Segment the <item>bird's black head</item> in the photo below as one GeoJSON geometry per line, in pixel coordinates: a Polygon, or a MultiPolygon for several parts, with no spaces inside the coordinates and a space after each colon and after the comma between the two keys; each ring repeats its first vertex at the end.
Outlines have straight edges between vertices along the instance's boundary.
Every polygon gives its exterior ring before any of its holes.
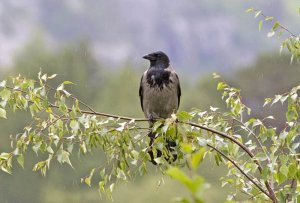
{"type": "Polygon", "coordinates": [[[148,60],[150,61],[150,65],[151,67],[160,68],[164,68],[162,69],[168,68],[170,62],[168,57],[165,53],[161,51],[156,51],[158,52],[151,53],[147,55],[143,56],[143,58],[148,60]]]}

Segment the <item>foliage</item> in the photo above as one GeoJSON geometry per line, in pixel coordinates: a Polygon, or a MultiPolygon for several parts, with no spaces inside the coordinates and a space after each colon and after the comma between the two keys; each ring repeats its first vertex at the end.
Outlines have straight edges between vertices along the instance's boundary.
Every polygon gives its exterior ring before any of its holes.
{"type": "Polygon", "coordinates": [[[273,37],[277,32],[278,36],[282,36],[284,32],[288,33],[289,36],[285,39],[283,40],[280,48],[280,52],[282,52],[285,47],[291,54],[291,63],[292,63],[294,59],[299,59],[300,57],[300,40],[299,35],[297,35],[292,32],[284,26],[279,22],[275,20],[276,19],[272,16],[267,16],[261,11],[263,10],[257,10],[251,7],[246,10],[246,12],[253,13],[255,18],[261,17],[261,19],[259,22],[259,31],[261,31],[263,26],[263,22],[272,22],[272,26],[270,31],[267,33],[267,37],[273,37]]]}
{"type": "MultiPolygon", "coordinates": [[[[179,181],[191,191],[194,202],[202,202],[202,192],[207,187],[202,177],[197,174],[197,170],[204,157],[213,158],[218,166],[223,163],[229,168],[226,176],[222,178],[222,186],[232,185],[237,191],[229,196],[228,200],[233,201],[240,192],[247,194],[249,198],[258,201],[264,201],[271,200],[275,202],[283,200],[299,198],[299,189],[294,186],[300,177],[298,160],[300,126],[299,121],[300,107],[298,93],[300,85],[285,94],[266,99],[265,105],[279,102],[288,103],[286,114],[287,126],[281,131],[277,133],[276,128],[264,126],[263,120],[253,118],[247,119],[242,118],[251,112],[250,108],[244,105],[238,89],[231,87],[224,82],[219,82],[217,88],[223,91],[222,97],[229,108],[229,112],[222,112],[211,106],[209,111],[202,111],[195,109],[190,112],[180,112],[165,120],[158,120],[152,129],[161,134],[155,141],[153,145],[154,155],[157,149],[162,150],[165,157],[172,156],[166,148],[166,138],[175,140],[178,146],[175,150],[178,156],[177,160],[172,163],[161,157],[157,157],[158,169],[179,181]],[[182,171],[184,165],[192,174],[191,178],[182,171]]],[[[81,154],[86,154],[100,147],[106,155],[107,159],[101,166],[91,169],[90,173],[81,180],[91,187],[93,179],[98,179],[98,186],[100,191],[110,196],[118,182],[131,180],[137,175],[143,175],[147,172],[149,157],[147,151],[149,150],[147,133],[148,129],[138,124],[148,120],[124,117],[97,112],[67,91],[65,87],[73,83],[66,80],[55,88],[48,84],[56,75],[49,76],[40,72],[37,80],[27,79],[21,76],[11,78],[0,83],[1,89],[1,117],[6,118],[6,110],[10,107],[13,111],[22,110],[29,110],[32,117],[32,123],[24,128],[23,132],[12,137],[13,152],[1,152],[0,158],[1,170],[11,174],[14,159],[22,167],[24,167],[24,158],[29,149],[46,158],[37,162],[32,169],[46,175],[53,161],[72,166],[70,155],[76,151],[81,154]]],[[[181,202],[189,202],[186,198],[181,202]]],[[[273,117],[268,117],[264,119],[273,119],[273,117]]],[[[220,77],[215,74],[215,79],[220,77]]]]}
{"type": "MultiPolygon", "coordinates": [[[[72,91],[77,97],[97,108],[95,102],[102,104],[101,100],[97,97],[102,91],[104,76],[103,67],[95,57],[87,41],[81,41],[64,45],[60,45],[58,49],[53,49],[45,45],[45,40],[38,38],[32,38],[18,53],[11,67],[6,67],[2,73],[0,81],[11,75],[17,75],[20,73],[24,76],[31,78],[36,76],[41,67],[48,75],[57,74],[55,80],[48,81],[50,85],[57,86],[59,81],[70,80],[76,84],[68,87],[68,91],[72,91]]],[[[72,170],[66,165],[61,165],[58,163],[53,163],[51,167],[53,168],[46,178],[32,171],[32,167],[37,159],[33,152],[26,154],[24,168],[15,168],[13,171],[13,176],[2,173],[0,173],[0,182],[4,182],[7,184],[0,186],[0,196],[3,201],[12,202],[42,202],[51,201],[45,199],[47,191],[51,188],[57,190],[65,191],[65,197],[54,201],[59,202],[74,201],[70,198],[72,192],[81,195],[86,199],[90,199],[92,195],[94,200],[99,199],[98,193],[93,189],[84,194],[89,189],[84,187],[80,182],[80,177],[84,176],[88,169],[96,165],[105,158],[101,152],[96,151],[89,156],[79,156],[73,153],[70,158],[73,166],[77,170],[72,170]],[[28,182],[32,182],[31,187],[27,187],[28,182]],[[66,192],[65,187],[70,192],[66,192]]],[[[19,111],[15,113],[10,110],[6,112],[9,119],[1,119],[0,126],[1,131],[0,136],[0,151],[6,151],[10,150],[10,135],[21,132],[25,126],[29,124],[31,117],[29,111],[19,111]]],[[[43,155],[39,154],[38,159],[44,159],[43,155]]]]}
{"type": "MultiPolygon", "coordinates": [[[[203,202],[204,192],[208,187],[199,171],[199,167],[204,159],[214,160],[216,165],[225,165],[228,169],[227,175],[222,178],[222,186],[231,185],[236,191],[228,196],[228,203],[246,199],[258,202],[273,201],[271,202],[299,201],[299,183],[300,179],[299,156],[299,142],[300,132],[299,115],[300,111],[299,86],[294,87],[290,91],[265,100],[264,108],[269,105],[272,110],[276,103],[281,103],[286,110],[283,128],[268,125],[268,120],[274,120],[274,116],[269,116],[262,119],[251,118],[251,109],[242,102],[241,91],[230,86],[226,82],[222,81],[218,83],[217,89],[222,91],[222,98],[228,107],[228,111],[222,111],[212,106],[206,111],[195,109],[190,112],[179,112],[171,118],[157,121],[154,130],[160,134],[152,147],[155,153],[158,149],[163,151],[164,157],[172,156],[166,148],[166,138],[175,140],[178,145],[173,153],[178,154],[178,159],[174,162],[169,162],[160,156],[156,158],[158,170],[178,181],[190,191],[191,199],[178,197],[177,202],[203,202]]],[[[89,106],[70,93],[68,87],[74,84],[69,81],[65,81],[54,88],[52,81],[58,75],[47,75],[40,72],[37,80],[28,79],[22,76],[12,77],[0,83],[0,118],[8,118],[7,109],[15,111],[24,110],[30,112],[33,121],[20,133],[11,137],[13,151],[0,153],[0,169],[7,173],[12,173],[13,164],[18,163],[22,168],[30,150],[39,155],[39,161],[34,165],[33,170],[38,171],[45,176],[54,162],[69,165],[73,168],[71,154],[90,154],[97,149],[101,149],[106,155],[106,160],[100,166],[91,168],[90,173],[80,180],[91,187],[97,183],[100,192],[111,196],[117,183],[134,179],[138,175],[143,175],[147,173],[149,156],[146,152],[150,149],[147,134],[149,129],[144,127],[148,123],[146,119],[133,118],[97,112],[89,106]]],[[[287,47],[292,55],[291,60],[299,57],[299,37],[292,35],[284,41],[282,47],[287,47]]],[[[270,21],[274,18],[264,16],[261,11],[248,10],[255,13],[255,17],[262,16],[266,18],[258,23],[260,30],[264,21],[270,21]]],[[[279,23],[275,21],[272,30],[267,36],[272,37],[276,31],[286,29],[279,23]]],[[[220,77],[215,74],[215,79],[220,77]]]]}

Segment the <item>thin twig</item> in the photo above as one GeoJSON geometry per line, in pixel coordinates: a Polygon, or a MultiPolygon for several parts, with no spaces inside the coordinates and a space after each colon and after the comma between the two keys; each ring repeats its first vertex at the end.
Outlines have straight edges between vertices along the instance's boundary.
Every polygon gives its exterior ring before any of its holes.
{"type": "MultiPolygon", "coordinates": [[[[181,123],[186,124],[211,132],[229,140],[235,143],[236,144],[248,154],[251,158],[255,157],[253,153],[250,151],[248,147],[238,141],[234,138],[222,132],[216,130],[196,123],[190,122],[178,122],[181,123]]],[[[111,114],[98,112],[90,111],[80,111],[81,113],[86,114],[108,117],[130,121],[132,120],[138,122],[142,122],[149,121],[149,119],[143,118],[135,118],[122,116],[111,114]]],[[[275,194],[268,181],[265,181],[265,184],[269,192],[269,194],[268,195],[273,202],[276,203],[278,202],[275,194]]],[[[261,174],[262,172],[262,168],[260,164],[257,160],[254,159],[254,163],[256,163],[260,172],[261,174]]],[[[55,108],[59,109],[60,108],[56,105],[51,103],[49,103],[49,107],[55,108]]],[[[19,89],[16,89],[10,88],[16,91],[19,91],[28,94],[27,92],[19,89]]],[[[72,111],[72,109],[68,108],[67,109],[68,111],[72,111]]],[[[39,98],[43,100],[45,100],[44,99],[37,96],[39,98]]]]}
{"type": "MultiPolygon", "coordinates": [[[[73,95],[71,94],[69,97],[75,100],[76,100],[81,104],[87,108],[91,111],[95,113],[97,112],[91,107],[89,105],[78,99],[73,95]]],[[[55,92],[57,92],[57,89],[56,89],[49,85],[45,83],[45,86],[49,88],[51,90],[55,92]]]]}
{"type": "MultiPolygon", "coordinates": [[[[148,120],[150,119],[142,118],[135,118],[122,116],[111,114],[99,112],[87,111],[84,110],[80,111],[81,113],[86,114],[96,115],[99,116],[110,117],[118,119],[130,121],[132,120],[138,122],[150,121],[148,120]]],[[[49,104],[49,106],[55,108],[59,108],[58,106],[53,104],[49,104]]],[[[68,110],[72,110],[73,109],[67,108],[68,110]]]]}
{"type": "MultiPolygon", "coordinates": [[[[284,30],[290,34],[290,36],[294,37],[295,38],[298,36],[292,32],[280,23],[278,22],[280,28],[284,30]]],[[[261,11],[260,15],[266,19],[268,16],[267,16],[263,13],[261,11]]],[[[275,22],[275,20],[273,19],[269,19],[273,22],[275,22]]],[[[255,13],[256,12],[259,11],[254,9],[255,13]]]]}
{"type": "MultiPolygon", "coordinates": [[[[243,144],[238,141],[234,138],[224,133],[208,127],[204,126],[191,122],[181,122],[187,124],[188,124],[192,126],[197,127],[204,130],[211,132],[229,140],[233,142],[239,146],[241,148],[252,158],[254,158],[255,157],[253,153],[250,151],[248,147],[247,147],[243,144]]],[[[271,200],[275,203],[279,202],[278,201],[276,197],[275,193],[273,189],[268,181],[265,181],[265,184],[270,194],[270,196],[271,200]]],[[[260,174],[262,174],[262,168],[259,162],[255,159],[254,160],[254,164],[255,162],[258,167],[258,171],[259,169],[260,174]]]]}
{"type": "Polygon", "coordinates": [[[247,179],[251,182],[261,191],[270,198],[272,198],[269,193],[265,190],[256,182],[243,171],[238,165],[238,164],[234,163],[236,162],[230,158],[225,154],[224,153],[213,146],[209,144],[206,145],[211,148],[221,155],[226,159],[232,163],[247,179]]]}
{"type": "Polygon", "coordinates": [[[268,155],[264,148],[263,147],[262,143],[260,141],[254,132],[246,126],[245,126],[243,122],[239,121],[239,120],[234,118],[234,120],[240,123],[242,127],[243,126],[249,133],[250,131],[250,134],[252,134],[259,146],[267,157],[268,161],[268,164],[270,160],[268,155]]]}

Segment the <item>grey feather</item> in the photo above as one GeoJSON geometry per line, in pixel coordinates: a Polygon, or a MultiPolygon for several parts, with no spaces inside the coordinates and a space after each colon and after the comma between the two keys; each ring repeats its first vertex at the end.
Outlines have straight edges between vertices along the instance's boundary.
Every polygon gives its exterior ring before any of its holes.
{"type": "MultiPolygon", "coordinates": [[[[151,87],[151,86],[147,81],[146,76],[149,70],[149,69],[145,71],[143,75],[141,80],[140,93],[141,105],[145,115],[145,117],[150,118],[166,118],[170,117],[172,113],[176,113],[178,109],[180,101],[180,97],[181,93],[179,80],[177,75],[170,65],[169,67],[163,70],[164,71],[170,72],[169,80],[170,80],[169,84],[163,84],[163,87],[161,88],[158,86],[151,87]]],[[[155,78],[151,78],[153,81],[155,83],[155,78]]]]}
{"type": "MultiPolygon", "coordinates": [[[[180,84],[178,76],[169,63],[169,57],[164,53],[159,51],[144,56],[142,57],[150,61],[150,67],[144,73],[141,79],[139,91],[140,103],[145,116],[147,118],[150,120],[149,123],[150,128],[152,128],[154,123],[154,119],[161,118],[167,118],[171,117],[172,113],[176,113],[178,109],[180,103],[181,91],[180,84]]],[[[152,146],[154,142],[156,137],[160,135],[156,133],[151,131],[150,131],[148,135],[150,138],[149,148],[148,152],[150,156],[152,164],[156,164],[155,158],[152,150],[152,146]]],[[[176,146],[176,142],[166,139],[167,144],[166,147],[171,154],[176,146]]],[[[175,161],[177,157],[176,153],[169,156],[165,156],[165,159],[169,161],[171,160],[175,161]]],[[[162,152],[159,150],[157,150],[157,157],[162,156],[162,152]]]]}

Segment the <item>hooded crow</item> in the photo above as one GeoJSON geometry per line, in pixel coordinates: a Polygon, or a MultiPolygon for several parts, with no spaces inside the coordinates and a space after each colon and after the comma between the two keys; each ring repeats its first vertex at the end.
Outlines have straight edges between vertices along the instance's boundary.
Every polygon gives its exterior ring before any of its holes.
{"type": "MultiPolygon", "coordinates": [[[[178,76],[170,64],[170,60],[166,54],[160,51],[159,51],[143,56],[143,58],[150,61],[150,66],[144,73],[141,79],[139,91],[139,95],[142,109],[146,118],[150,119],[149,124],[152,129],[155,119],[162,118],[169,118],[173,112],[174,114],[178,109],[180,102],[181,90],[178,76]]],[[[151,162],[156,165],[156,164],[152,150],[152,145],[157,135],[151,131],[148,135],[150,138],[150,148],[148,152],[151,158],[151,162]]],[[[173,150],[172,147],[176,146],[175,142],[167,140],[167,148],[169,152],[173,150]]],[[[157,150],[157,157],[160,157],[162,155],[161,151],[157,150]]],[[[173,155],[173,160],[176,160],[176,155],[173,155]]],[[[169,157],[165,159],[169,160],[169,157]]]]}

